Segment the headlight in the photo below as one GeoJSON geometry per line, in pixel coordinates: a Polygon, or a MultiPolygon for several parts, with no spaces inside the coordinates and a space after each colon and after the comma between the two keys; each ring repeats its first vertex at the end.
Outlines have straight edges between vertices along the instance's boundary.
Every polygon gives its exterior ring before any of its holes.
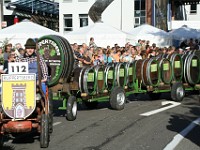
{"type": "Polygon", "coordinates": [[[37,101],[41,99],[42,98],[40,93],[37,93],[36,95],[36,99],[37,101]]]}

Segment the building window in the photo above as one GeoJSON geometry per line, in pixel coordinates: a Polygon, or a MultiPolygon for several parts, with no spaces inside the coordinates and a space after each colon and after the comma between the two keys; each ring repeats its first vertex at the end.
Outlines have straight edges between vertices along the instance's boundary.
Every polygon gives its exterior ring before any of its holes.
{"type": "Polygon", "coordinates": [[[197,12],[197,4],[191,4],[190,7],[190,14],[196,14],[197,12]]]}
{"type": "Polygon", "coordinates": [[[80,26],[81,27],[88,26],[88,14],[79,14],[80,26]]]}
{"type": "Polygon", "coordinates": [[[145,24],[146,20],[145,22],[146,18],[146,9],[145,0],[135,0],[134,3],[135,1],[135,6],[134,4],[135,8],[134,9],[135,13],[134,11],[135,20],[134,18],[135,22],[135,25],[134,26],[136,27],[142,24],[145,24]]]}
{"type": "Polygon", "coordinates": [[[64,14],[64,31],[72,31],[73,29],[72,16],[72,14],[64,14]]]}

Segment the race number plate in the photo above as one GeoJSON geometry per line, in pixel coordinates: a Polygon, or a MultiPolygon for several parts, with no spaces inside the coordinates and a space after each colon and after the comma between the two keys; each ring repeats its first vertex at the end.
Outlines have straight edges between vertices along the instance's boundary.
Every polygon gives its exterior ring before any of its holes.
{"type": "Polygon", "coordinates": [[[3,74],[1,75],[2,87],[2,92],[1,96],[2,102],[2,107],[7,116],[8,116],[14,119],[24,119],[31,115],[35,109],[36,107],[36,103],[35,99],[36,95],[36,75],[34,74],[3,74]]]}
{"type": "Polygon", "coordinates": [[[8,74],[28,74],[28,62],[10,62],[12,63],[8,63],[8,74]]]}

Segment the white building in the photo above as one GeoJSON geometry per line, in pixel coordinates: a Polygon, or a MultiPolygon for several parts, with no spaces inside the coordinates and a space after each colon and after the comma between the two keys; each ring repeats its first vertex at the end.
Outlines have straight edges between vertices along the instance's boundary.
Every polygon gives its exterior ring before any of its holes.
{"type": "MultiPolygon", "coordinates": [[[[65,34],[68,32],[76,30],[80,28],[80,27],[87,26],[93,24],[93,21],[89,18],[88,13],[90,8],[94,3],[97,0],[60,0],[59,3],[59,30],[61,34],[65,34]]],[[[103,13],[102,16],[102,21],[112,26],[122,30],[127,31],[133,28],[134,26],[134,0],[115,0],[109,5],[103,13]]]]}
{"type": "Polygon", "coordinates": [[[182,27],[180,26],[186,25],[191,28],[198,29],[200,29],[200,4],[184,4],[186,5],[182,5],[182,15],[180,16],[183,16],[182,19],[173,20],[172,23],[172,29],[176,29],[182,27]]]}

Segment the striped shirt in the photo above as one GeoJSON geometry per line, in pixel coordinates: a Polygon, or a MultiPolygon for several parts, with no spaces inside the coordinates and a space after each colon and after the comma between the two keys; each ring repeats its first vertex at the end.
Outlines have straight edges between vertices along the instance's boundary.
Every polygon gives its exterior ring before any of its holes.
{"type": "MultiPolygon", "coordinates": [[[[42,77],[42,80],[47,80],[48,76],[48,68],[46,63],[44,59],[40,54],[39,57],[39,64],[41,69],[42,75],[41,73],[42,77]]],[[[37,55],[34,55],[30,57],[26,57],[20,58],[21,57],[16,57],[15,62],[26,62],[31,63],[36,61],[37,63],[37,55]]]]}

